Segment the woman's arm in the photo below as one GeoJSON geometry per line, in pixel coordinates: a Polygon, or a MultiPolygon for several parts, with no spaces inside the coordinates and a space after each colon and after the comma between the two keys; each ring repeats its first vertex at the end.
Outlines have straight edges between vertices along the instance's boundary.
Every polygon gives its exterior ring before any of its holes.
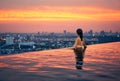
{"type": "Polygon", "coordinates": [[[78,40],[78,37],[75,41],[74,45],[73,46],[74,49],[76,49],[78,40]]]}
{"type": "Polygon", "coordinates": [[[86,41],[83,41],[84,51],[86,50],[87,46],[85,42],[86,41]]]}

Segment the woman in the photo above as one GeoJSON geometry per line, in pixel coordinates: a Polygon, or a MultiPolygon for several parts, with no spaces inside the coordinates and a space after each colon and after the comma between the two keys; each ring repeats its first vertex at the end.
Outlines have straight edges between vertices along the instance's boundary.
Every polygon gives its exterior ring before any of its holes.
{"type": "Polygon", "coordinates": [[[73,45],[74,49],[74,50],[76,58],[76,68],[78,69],[82,69],[83,61],[84,53],[86,49],[86,47],[87,47],[83,38],[83,33],[82,29],[77,29],[76,34],[77,32],[78,37],[75,42],[74,47],[73,45]]]}

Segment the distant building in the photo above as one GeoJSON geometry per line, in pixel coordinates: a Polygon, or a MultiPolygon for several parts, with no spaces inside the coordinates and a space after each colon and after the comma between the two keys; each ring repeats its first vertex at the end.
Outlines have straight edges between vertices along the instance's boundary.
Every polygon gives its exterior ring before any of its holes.
{"type": "Polygon", "coordinates": [[[105,36],[105,31],[103,30],[99,32],[101,33],[100,34],[101,36],[105,36]]]}
{"type": "Polygon", "coordinates": [[[67,32],[65,29],[63,32],[66,36],[67,32]]]}
{"type": "Polygon", "coordinates": [[[13,37],[9,36],[6,36],[6,45],[10,45],[13,44],[13,37]]]}
{"type": "Polygon", "coordinates": [[[32,46],[36,43],[32,42],[22,42],[18,44],[21,45],[27,45],[32,46]]]}
{"type": "Polygon", "coordinates": [[[35,43],[33,42],[23,42],[19,43],[19,48],[35,48],[35,43]]]}
{"type": "Polygon", "coordinates": [[[93,36],[93,30],[91,30],[87,33],[91,36],[93,36]]]}

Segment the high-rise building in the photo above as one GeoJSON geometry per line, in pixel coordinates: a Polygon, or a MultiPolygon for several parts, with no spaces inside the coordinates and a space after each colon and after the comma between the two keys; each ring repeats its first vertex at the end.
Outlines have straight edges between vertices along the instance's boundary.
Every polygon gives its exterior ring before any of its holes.
{"type": "Polygon", "coordinates": [[[93,36],[93,30],[91,30],[87,33],[91,36],[93,36]]]}
{"type": "Polygon", "coordinates": [[[63,32],[66,36],[67,31],[65,30],[63,32]]]}
{"type": "Polygon", "coordinates": [[[13,37],[9,36],[6,36],[6,45],[10,45],[13,44],[13,37]]]}

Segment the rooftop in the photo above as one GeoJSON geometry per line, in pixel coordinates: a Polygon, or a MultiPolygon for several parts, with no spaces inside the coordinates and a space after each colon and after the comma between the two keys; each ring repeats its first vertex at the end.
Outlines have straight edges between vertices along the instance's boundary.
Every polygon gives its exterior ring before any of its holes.
{"type": "Polygon", "coordinates": [[[119,75],[120,75],[120,52],[119,45],[120,47],[120,42],[116,42],[112,43],[109,43],[92,45],[88,46],[88,47],[85,53],[83,68],[82,70],[77,70],[75,67],[75,56],[73,50],[72,50],[68,48],[61,49],[49,50],[35,52],[31,52],[19,54],[8,55],[4,56],[0,56],[0,81],[57,81],[55,80],[62,81],[119,81],[120,79],[119,75]]]}

